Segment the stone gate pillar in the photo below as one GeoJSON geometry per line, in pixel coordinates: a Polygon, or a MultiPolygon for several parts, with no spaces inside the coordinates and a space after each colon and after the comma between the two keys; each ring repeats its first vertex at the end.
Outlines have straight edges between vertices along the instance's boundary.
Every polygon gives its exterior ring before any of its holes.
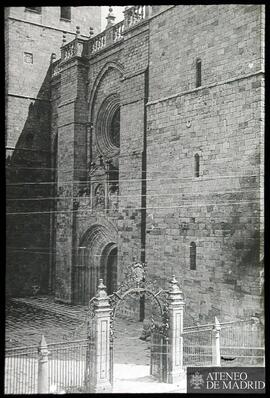
{"type": "Polygon", "coordinates": [[[168,306],[169,326],[168,335],[169,339],[168,356],[168,383],[176,383],[180,381],[183,377],[184,373],[183,366],[183,340],[182,336],[183,328],[183,315],[185,303],[184,301],[183,294],[179,287],[178,282],[175,278],[174,275],[170,283],[170,287],[168,297],[168,306]]]}
{"type": "Polygon", "coordinates": [[[86,386],[87,392],[94,393],[112,393],[112,386],[110,382],[110,352],[109,348],[110,340],[110,317],[111,309],[106,291],[106,287],[103,283],[103,279],[100,279],[96,296],[94,300],[94,315],[90,325],[91,329],[89,332],[91,337],[89,343],[86,367],[89,370],[87,375],[86,386]]]}

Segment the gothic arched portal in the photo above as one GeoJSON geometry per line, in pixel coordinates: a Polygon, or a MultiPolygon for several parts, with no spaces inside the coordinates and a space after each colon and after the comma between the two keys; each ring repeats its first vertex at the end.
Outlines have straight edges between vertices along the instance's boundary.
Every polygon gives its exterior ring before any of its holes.
{"type": "Polygon", "coordinates": [[[88,304],[89,300],[96,294],[96,289],[99,278],[105,278],[106,282],[109,283],[109,289],[115,290],[117,283],[117,248],[116,241],[117,235],[115,229],[99,224],[95,224],[90,227],[81,238],[79,244],[77,258],[73,268],[73,304],[88,304]]]}

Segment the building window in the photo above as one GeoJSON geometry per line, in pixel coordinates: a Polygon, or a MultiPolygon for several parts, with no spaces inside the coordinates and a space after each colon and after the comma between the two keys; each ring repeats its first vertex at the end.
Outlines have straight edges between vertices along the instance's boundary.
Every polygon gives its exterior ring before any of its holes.
{"type": "Polygon", "coordinates": [[[25,7],[25,11],[29,11],[39,13],[41,13],[41,7],[25,7]]]}
{"type": "Polygon", "coordinates": [[[194,158],[195,164],[195,177],[199,177],[200,173],[200,158],[199,154],[195,154],[194,158]]]}
{"type": "Polygon", "coordinates": [[[62,19],[70,21],[71,19],[71,7],[60,7],[60,19],[62,19]]]}
{"type": "Polygon", "coordinates": [[[34,64],[33,63],[33,54],[31,53],[24,52],[24,63],[34,64]]]}
{"type": "Polygon", "coordinates": [[[191,242],[190,245],[190,270],[196,270],[196,246],[195,242],[191,242]]]}
{"type": "Polygon", "coordinates": [[[200,87],[201,85],[201,59],[197,59],[196,62],[196,87],[200,87]]]}

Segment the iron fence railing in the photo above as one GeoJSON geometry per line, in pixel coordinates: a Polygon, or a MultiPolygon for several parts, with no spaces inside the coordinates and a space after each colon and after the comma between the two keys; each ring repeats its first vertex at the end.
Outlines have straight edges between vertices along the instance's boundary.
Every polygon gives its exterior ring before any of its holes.
{"type": "Polygon", "coordinates": [[[265,351],[264,340],[264,328],[258,323],[251,320],[247,321],[237,321],[233,323],[225,323],[221,324],[220,339],[220,348],[221,362],[222,366],[240,366],[244,364],[246,366],[264,366],[264,355],[265,351]]]}
{"type": "Polygon", "coordinates": [[[86,339],[69,342],[65,342],[56,344],[48,344],[49,356],[49,386],[55,386],[58,391],[58,389],[63,390],[66,392],[70,392],[75,389],[83,388],[84,382],[86,359],[87,339],[86,339]]]}
{"type": "Polygon", "coordinates": [[[38,364],[38,346],[33,346],[31,347],[27,347],[7,349],[5,352],[5,394],[33,394],[37,393],[37,386],[38,364]]]}
{"type": "MultiPolygon", "coordinates": [[[[265,360],[264,333],[263,325],[253,319],[242,320],[219,323],[219,342],[220,348],[219,353],[221,366],[264,366],[265,360]]],[[[210,324],[191,326],[184,328],[182,335],[183,341],[183,366],[211,366],[215,365],[215,360],[214,356],[216,339],[214,336],[215,327],[215,323],[210,324]]]]}
{"type": "Polygon", "coordinates": [[[212,338],[212,328],[207,328],[203,327],[205,328],[191,329],[187,328],[187,330],[184,330],[182,334],[183,342],[183,366],[212,366],[212,345],[213,347],[212,338]]]}
{"type": "MultiPolygon", "coordinates": [[[[50,392],[55,393],[63,391],[68,392],[78,392],[84,385],[87,344],[87,339],[70,341],[58,343],[48,344],[48,366],[49,386],[50,392]]],[[[14,348],[5,351],[5,394],[33,394],[37,393],[38,367],[38,346],[14,348]]]]}

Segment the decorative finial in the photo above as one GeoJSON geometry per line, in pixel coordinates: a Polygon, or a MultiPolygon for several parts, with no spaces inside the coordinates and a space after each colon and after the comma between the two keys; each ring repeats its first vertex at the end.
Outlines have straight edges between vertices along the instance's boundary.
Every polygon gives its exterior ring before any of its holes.
{"type": "Polygon", "coordinates": [[[80,27],[78,26],[76,26],[76,38],[80,36],[80,27]]]}
{"type": "Polygon", "coordinates": [[[65,45],[66,41],[66,33],[68,32],[63,32],[62,45],[63,47],[65,45]]]}
{"type": "Polygon", "coordinates": [[[42,335],[40,343],[40,347],[45,348],[47,348],[47,345],[44,335],[42,335]]]}
{"type": "Polygon", "coordinates": [[[107,17],[106,16],[107,22],[107,24],[106,29],[113,25],[114,24],[115,16],[112,14],[113,10],[111,6],[109,8],[109,13],[107,17]]]}
{"type": "Polygon", "coordinates": [[[103,281],[102,277],[100,280],[99,278],[99,282],[98,289],[102,290],[106,288],[106,287],[103,282],[103,281]]]}
{"type": "Polygon", "coordinates": [[[93,27],[90,27],[89,30],[89,35],[90,39],[94,34],[94,31],[93,27]]]}
{"type": "Polygon", "coordinates": [[[175,277],[175,275],[172,275],[172,280],[170,282],[170,287],[171,285],[170,289],[171,291],[176,292],[180,291],[179,287],[178,282],[175,277]]]}
{"type": "Polygon", "coordinates": [[[47,345],[44,335],[42,335],[41,340],[39,344],[38,350],[39,354],[43,355],[47,355],[48,354],[47,345]]]}
{"type": "Polygon", "coordinates": [[[99,283],[98,287],[97,296],[95,297],[102,299],[106,298],[107,297],[106,288],[106,287],[103,282],[103,279],[99,279],[99,283]]]}

